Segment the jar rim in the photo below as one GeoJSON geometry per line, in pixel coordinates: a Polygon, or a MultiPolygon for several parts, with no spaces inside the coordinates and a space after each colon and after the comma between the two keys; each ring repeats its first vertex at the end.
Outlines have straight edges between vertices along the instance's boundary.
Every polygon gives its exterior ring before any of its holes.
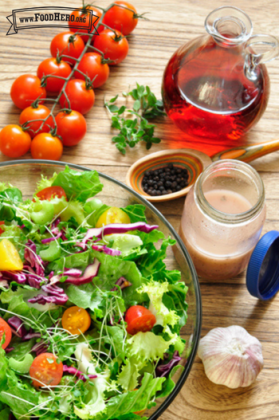
{"type": "Polygon", "coordinates": [[[265,202],[265,188],[262,179],[257,171],[250,165],[242,161],[231,159],[224,159],[212,163],[200,174],[195,184],[194,189],[195,197],[199,205],[204,212],[205,213],[212,218],[221,223],[230,224],[236,224],[245,222],[253,217],[261,211],[265,202]],[[213,207],[207,200],[202,187],[204,182],[209,175],[215,171],[213,170],[227,169],[232,170],[237,170],[252,178],[258,190],[258,194],[259,196],[257,202],[248,210],[244,212],[235,214],[225,213],[213,207]]]}
{"type": "Polygon", "coordinates": [[[227,47],[240,45],[247,41],[251,36],[253,31],[253,27],[252,22],[248,15],[240,9],[236,7],[232,6],[222,6],[215,9],[206,17],[205,24],[205,28],[208,33],[215,39],[215,41],[227,47]],[[227,36],[221,31],[222,25],[228,24],[229,22],[234,25],[235,33],[231,36],[227,36]]]}

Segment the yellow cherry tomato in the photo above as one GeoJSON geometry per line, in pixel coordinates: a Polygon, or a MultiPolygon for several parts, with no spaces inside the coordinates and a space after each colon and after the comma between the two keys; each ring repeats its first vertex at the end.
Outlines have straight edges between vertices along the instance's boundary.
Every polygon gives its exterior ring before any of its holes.
{"type": "Polygon", "coordinates": [[[85,309],[75,306],[68,308],[64,313],[62,317],[62,324],[63,328],[69,332],[71,334],[75,335],[79,335],[87,331],[89,328],[91,324],[91,319],[89,314],[85,309]]]}
{"type": "Polygon", "coordinates": [[[130,223],[130,219],[129,217],[124,211],[117,207],[111,207],[102,214],[98,220],[95,227],[99,228],[105,225],[112,224],[116,224],[120,223],[124,224],[128,224],[130,223]]]}
{"type": "Polygon", "coordinates": [[[19,254],[12,242],[5,238],[0,242],[0,271],[19,271],[23,269],[23,263],[20,258],[19,254]]]}

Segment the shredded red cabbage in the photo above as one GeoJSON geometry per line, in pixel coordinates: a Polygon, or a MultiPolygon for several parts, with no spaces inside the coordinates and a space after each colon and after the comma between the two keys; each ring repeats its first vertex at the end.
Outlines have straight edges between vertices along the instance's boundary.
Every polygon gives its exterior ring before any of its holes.
{"type": "Polygon", "coordinates": [[[27,333],[27,332],[21,319],[16,316],[9,318],[8,321],[7,321],[11,328],[13,333],[14,334],[18,337],[23,338],[27,333]]]}
{"type": "MultiPolygon", "coordinates": [[[[75,276],[69,276],[69,274],[66,281],[64,282],[69,283],[76,285],[80,285],[88,283],[92,281],[92,279],[98,275],[98,273],[100,265],[99,261],[95,258],[93,264],[89,265],[85,270],[83,274],[79,277],[75,276]]],[[[61,275],[66,275],[65,272],[61,275]]]]}
{"type": "Polygon", "coordinates": [[[122,251],[110,248],[105,245],[92,245],[92,249],[98,251],[103,252],[108,255],[116,256],[120,256],[122,251]]]}
{"type": "Polygon", "coordinates": [[[19,273],[7,271],[3,271],[1,272],[5,280],[12,281],[14,281],[18,283],[19,284],[25,284],[27,280],[27,278],[25,274],[23,273],[19,273]]]}
{"type": "Polygon", "coordinates": [[[37,356],[43,353],[47,352],[48,348],[49,347],[47,343],[46,343],[42,340],[38,343],[37,343],[32,347],[31,352],[35,352],[37,356]]]}
{"type": "Polygon", "coordinates": [[[81,276],[82,275],[82,271],[78,269],[72,268],[71,269],[65,268],[64,273],[63,271],[63,276],[77,277],[77,278],[81,276]]]}
{"type": "MultiPolygon", "coordinates": [[[[175,351],[172,358],[168,363],[162,364],[159,363],[157,366],[156,371],[156,376],[159,377],[165,377],[169,374],[173,367],[178,365],[182,358],[179,355],[178,351],[175,351]]],[[[166,360],[168,356],[169,355],[165,355],[166,360]]]]}
{"type": "Polygon", "coordinates": [[[43,239],[41,241],[42,244],[46,244],[56,240],[60,238],[62,236],[62,232],[59,232],[56,234],[57,235],[49,238],[43,239]]]}
{"type": "Polygon", "coordinates": [[[82,241],[75,245],[82,247],[85,250],[87,241],[95,237],[99,239],[106,235],[112,234],[123,233],[130,231],[138,230],[142,232],[149,233],[159,227],[156,225],[151,226],[143,222],[135,222],[137,223],[125,224],[111,224],[104,226],[101,228],[97,228],[89,229],[86,234],[82,241]]]}
{"type": "MultiPolygon", "coordinates": [[[[117,280],[115,284],[118,285],[123,291],[123,289],[132,285],[132,283],[131,283],[127,280],[126,279],[126,278],[122,276],[123,277],[121,277],[117,280]]],[[[116,291],[119,289],[116,286],[115,287],[110,290],[112,291],[116,291]]]]}
{"type": "MultiPolygon", "coordinates": [[[[84,374],[80,371],[74,367],[70,367],[66,365],[63,365],[63,371],[64,373],[68,373],[75,376],[79,379],[85,382],[88,379],[86,378],[85,378],[84,374]]],[[[93,379],[97,378],[97,375],[87,375],[87,376],[89,379],[93,379]]]]}
{"type": "Polygon", "coordinates": [[[36,250],[36,246],[34,242],[30,240],[28,240],[28,241],[25,245],[25,249],[24,256],[25,260],[29,263],[32,268],[34,268],[36,274],[42,277],[44,276],[44,267],[43,262],[40,256],[38,256],[36,250]]]}
{"type": "Polygon", "coordinates": [[[14,347],[6,347],[5,352],[8,353],[9,353],[14,350],[14,347]]]}

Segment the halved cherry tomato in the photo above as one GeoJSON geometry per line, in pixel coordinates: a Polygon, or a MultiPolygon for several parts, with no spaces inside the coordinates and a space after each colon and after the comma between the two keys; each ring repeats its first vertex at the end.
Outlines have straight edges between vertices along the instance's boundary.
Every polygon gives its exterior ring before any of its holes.
{"type": "Polygon", "coordinates": [[[50,201],[52,198],[56,197],[60,198],[65,197],[67,201],[67,197],[65,192],[63,188],[59,186],[51,186],[46,188],[45,188],[37,193],[36,196],[40,200],[46,200],[50,201]]]}
{"type": "Polygon", "coordinates": [[[39,102],[41,105],[46,97],[46,89],[43,87],[41,87],[41,80],[36,76],[28,74],[25,74],[20,76],[14,81],[12,85],[10,94],[12,100],[17,107],[23,109],[30,106],[36,99],[41,97],[39,102]]]}
{"type": "Polygon", "coordinates": [[[116,30],[105,29],[94,41],[94,47],[95,47],[104,53],[104,58],[109,59],[114,61],[110,65],[114,65],[118,64],[124,60],[128,54],[129,46],[127,39],[122,34],[122,33],[116,30]]]}
{"type": "Polygon", "coordinates": [[[69,56],[63,58],[64,61],[70,63],[68,64],[73,65],[77,62],[75,61],[76,60],[67,57],[71,57],[78,59],[84,48],[84,43],[82,39],[79,35],[75,34],[69,31],[67,32],[63,32],[58,34],[53,38],[50,46],[50,50],[52,57],[56,57],[58,55],[56,54],[63,55],[61,54],[69,56]]]}
{"type": "Polygon", "coordinates": [[[11,340],[12,336],[12,332],[10,327],[1,317],[0,320],[0,342],[5,332],[5,341],[2,345],[2,348],[5,349],[9,344],[11,340]]]}
{"type": "Polygon", "coordinates": [[[64,84],[65,80],[59,77],[66,78],[70,75],[72,70],[69,64],[62,60],[58,60],[52,57],[46,59],[39,64],[37,71],[37,76],[41,79],[47,75],[58,76],[56,77],[48,77],[46,80],[46,90],[50,92],[59,92],[62,88],[64,84]]]}
{"type": "Polygon", "coordinates": [[[20,125],[11,124],[6,126],[1,130],[0,135],[0,149],[3,154],[11,158],[17,158],[22,156],[29,151],[31,144],[31,138],[28,132],[24,131],[20,125]]]}
{"type": "Polygon", "coordinates": [[[34,387],[54,386],[59,384],[62,378],[63,374],[63,366],[62,362],[57,363],[57,358],[54,354],[50,353],[42,353],[34,359],[29,371],[30,376],[32,379],[32,383],[34,387]]]}
{"type": "MultiPolygon", "coordinates": [[[[80,27],[84,26],[88,29],[89,23],[90,10],[93,11],[93,19],[94,27],[92,24],[91,30],[91,34],[95,29],[96,25],[97,25],[99,20],[102,15],[102,11],[95,7],[89,6],[91,5],[87,5],[79,9],[73,11],[70,16],[69,27],[72,32],[84,33],[86,35],[80,35],[84,42],[87,42],[89,38],[89,34],[87,29],[82,29],[77,27],[77,22],[80,27]]],[[[104,28],[101,24],[98,28],[98,33],[103,32],[104,28]]],[[[93,39],[99,35],[94,35],[92,39],[93,39]]]]}
{"type": "Polygon", "coordinates": [[[63,328],[73,335],[78,335],[82,334],[88,330],[91,324],[91,319],[89,314],[85,309],[75,306],[68,308],[64,313],[62,317],[62,324],[63,328]]]}
{"type": "Polygon", "coordinates": [[[55,119],[57,124],[57,134],[62,137],[63,143],[66,146],[74,146],[82,140],[85,135],[87,130],[87,126],[86,121],[82,114],[76,111],[72,111],[69,113],[63,111],[58,113],[55,119]]]}
{"type": "Polygon", "coordinates": [[[156,322],[156,318],[154,314],[150,311],[144,307],[139,305],[136,305],[131,307],[126,311],[125,320],[127,324],[127,332],[132,335],[134,335],[139,332],[146,332],[152,329],[156,322]]]}
{"type": "MultiPolygon", "coordinates": [[[[86,53],[82,58],[78,66],[78,69],[88,76],[93,83],[93,87],[96,88],[102,86],[107,80],[109,76],[110,71],[109,66],[106,61],[101,55],[95,52],[90,53],[86,53]]],[[[85,80],[85,77],[77,71],[73,74],[76,78],[85,80]]]]}
{"type": "Polygon", "coordinates": [[[134,29],[138,23],[137,12],[133,5],[127,2],[117,0],[113,3],[120,6],[114,6],[105,13],[104,19],[104,23],[112,28],[116,29],[122,33],[123,35],[127,35],[131,33],[134,29]]]}
{"type": "Polygon", "coordinates": [[[20,124],[22,125],[30,121],[34,122],[27,123],[28,129],[25,131],[30,134],[31,138],[35,137],[38,134],[44,132],[49,132],[54,126],[52,117],[49,117],[43,125],[41,129],[39,130],[42,124],[42,121],[35,121],[32,120],[41,120],[46,118],[50,114],[50,110],[46,106],[42,105],[36,105],[25,108],[21,113],[19,120],[20,124]]]}
{"type": "MultiPolygon", "coordinates": [[[[0,227],[0,236],[5,230],[0,227]]],[[[5,221],[0,221],[0,225],[4,225],[5,223],[5,221]]]]}
{"type": "Polygon", "coordinates": [[[111,207],[103,213],[102,214],[98,220],[95,227],[99,228],[105,225],[119,223],[128,224],[130,223],[130,219],[128,215],[124,211],[117,207],[111,207]]]}
{"type": "Polygon", "coordinates": [[[63,151],[63,147],[62,143],[58,137],[53,136],[49,133],[41,133],[36,136],[33,140],[31,144],[31,154],[34,159],[58,160],[61,158],[63,151]]]}
{"type": "MultiPolygon", "coordinates": [[[[95,100],[95,95],[92,86],[88,85],[88,83],[83,80],[79,79],[74,79],[69,81],[65,89],[65,92],[70,102],[70,106],[72,110],[80,112],[82,114],[86,114],[93,107],[95,100]]],[[[63,93],[59,101],[62,108],[68,108],[68,101],[63,93]]]]}

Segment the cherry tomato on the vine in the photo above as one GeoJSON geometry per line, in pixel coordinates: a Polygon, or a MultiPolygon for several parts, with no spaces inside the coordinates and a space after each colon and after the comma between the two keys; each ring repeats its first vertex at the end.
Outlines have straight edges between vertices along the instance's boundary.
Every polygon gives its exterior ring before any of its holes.
{"type": "MultiPolygon", "coordinates": [[[[98,22],[102,15],[102,11],[98,8],[91,6],[87,5],[79,9],[73,11],[70,16],[69,27],[72,32],[84,33],[86,35],[81,35],[84,42],[87,42],[89,38],[89,34],[87,29],[78,28],[77,25],[82,26],[88,28],[90,20],[90,11],[93,11],[93,17],[92,17],[94,25],[92,25],[90,33],[93,32],[98,22]]],[[[101,24],[98,28],[98,33],[103,32],[104,28],[101,24]]],[[[98,37],[98,35],[94,35],[92,39],[98,37]]]]}
{"type": "Polygon", "coordinates": [[[114,6],[105,13],[104,19],[104,23],[112,28],[116,29],[122,33],[123,35],[127,35],[131,33],[134,29],[138,23],[137,12],[133,5],[127,2],[119,0],[112,2],[120,6],[114,6]]]}
{"type": "Polygon", "coordinates": [[[54,354],[50,353],[42,353],[34,359],[29,371],[30,377],[31,377],[33,386],[37,388],[47,386],[54,386],[59,384],[62,378],[63,374],[63,366],[62,362],[57,363],[57,358],[54,354]]]}
{"type": "Polygon", "coordinates": [[[104,53],[104,58],[109,59],[114,61],[110,65],[116,65],[123,61],[128,54],[129,46],[127,39],[119,31],[115,30],[106,29],[95,39],[94,46],[104,53]]]}
{"type": "Polygon", "coordinates": [[[6,126],[1,130],[0,135],[0,149],[3,154],[11,158],[17,158],[22,156],[29,151],[31,144],[31,138],[29,134],[19,125],[12,124],[6,126]]]}
{"type": "MultiPolygon", "coordinates": [[[[5,230],[0,227],[0,236],[5,230]]],[[[0,225],[4,225],[5,223],[5,221],[0,221],[0,225]]]]}
{"type": "MultiPolygon", "coordinates": [[[[58,53],[60,55],[66,55],[78,59],[84,48],[84,42],[80,36],[72,32],[68,31],[69,32],[63,32],[58,34],[53,38],[50,46],[50,50],[52,57],[56,57],[58,53]]],[[[73,65],[77,62],[75,60],[67,57],[62,59],[70,64],[73,65]]]]}
{"type": "MultiPolygon", "coordinates": [[[[101,86],[108,80],[110,70],[108,65],[101,55],[95,52],[91,52],[93,53],[88,53],[84,54],[77,68],[89,77],[90,80],[93,81],[93,87],[96,88],[101,86]]],[[[74,76],[77,78],[85,80],[85,77],[77,71],[75,71],[74,76]]]]}
{"type": "Polygon", "coordinates": [[[26,132],[30,133],[31,138],[35,137],[38,134],[44,132],[48,132],[54,127],[53,118],[50,116],[44,123],[40,120],[44,119],[49,116],[50,110],[46,106],[42,105],[33,105],[26,108],[21,112],[19,120],[20,124],[23,125],[29,121],[33,122],[26,124],[26,132]],[[41,128],[42,122],[43,124],[42,128],[41,128]],[[32,121],[37,120],[39,121],[32,121]]]}
{"type": "Polygon", "coordinates": [[[125,320],[127,324],[127,332],[132,335],[134,335],[139,332],[146,332],[152,329],[156,322],[156,318],[154,314],[149,310],[144,307],[139,305],[136,305],[131,307],[126,311],[125,320]]]}
{"type": "Polygon", "coordinates": [[[47,91],[52,92],[59,92],[62,88],[64,84],[65,80],[59,78],[67,78],[70,74],[72,70],[69,64],[62,60],[58,60],[52,57],[48,58],[41,62],[37,70],[37,75],[41,80],[45,76],[49,75],[54,76],[59,76],[57,77],[48,77],[46,80],[46,87],[47,91]]]}
{"type": "Polygon", "coordinates": [[[31,154],[34,159],[59,160],[61,158],[63,151],[63,147],[62,143],[59,138],[49,133],[43,133],[36,135],[31,144],[31,154]]]}
{"type": "Polygon", "coordinates": [[[124,224],[128,224],[130,223],[130,219],[128,215],[124,211],[117,207],[111,207],[105,211],[98,219],[95,228],[99,228],[105,225],[112,224],[120,223],[124,224]]]}
{"type": "Polygon", "coordinates": [[[63,188],[59,186],[53,186],[45,188],[37,193],[36,196],[40,200],[46,200],[50,201],[52,198],[56,197],[60,198],[65,197],[67,201],[67,197],[65,192],[63,188]]]}
{"type": "Polygon", "coordinates": [[[0,342],[5,332],[5,341],[2,345],[2,348],[5,349],[9,344],[11,340],[12,336],[12,332],[10,326],[7,324],[8,323],[1,318],[0,319],[0,342]]]}
{"type": "MultiPolygon", "coordinates": [[[[86,114],[93,107],[95,100],[95,95],[91,85],[88,86],[88,84],[86,81],[78,79],[71,79],[68,83],[65,89],[65,92],[70,102],[71,109],[79,112],[82,114],[86,114]]],[[[68,101],[63,93],[59,101],[62,108],[68,108],[68,101]]]]}
{"type": "Polygon", "coordinates": [[[39,102],[41,105],[46,97],[46,89],[43,87],[41,87],[41,80],[36,76],[28,74],[25,74],[20,76],[14,81],[12,85],[10,94],[12,100],[17,107],[23,109],[30,106],[36,99],[41,97],[39,102]]]}
{"type": "Polygon", "coordinates": [[[63,143],[66,146],[74,146],[79,143],[86,134],[87,128],[86,121],[82,114],[76,111],[72,111],[69,113],[63,111],[58,113],[56,117],[57,129],[57,134],[62,137],[63,143]]]}
{"type": "Polygon", "coordinates": [[[91,318],[89,314],[85,309],[75,306],[68,308],[64,313],[62,317],[62,324],[63,328],[73,335],[78,335],[82,334],[88,330],[91,324],[91,318]]]}

